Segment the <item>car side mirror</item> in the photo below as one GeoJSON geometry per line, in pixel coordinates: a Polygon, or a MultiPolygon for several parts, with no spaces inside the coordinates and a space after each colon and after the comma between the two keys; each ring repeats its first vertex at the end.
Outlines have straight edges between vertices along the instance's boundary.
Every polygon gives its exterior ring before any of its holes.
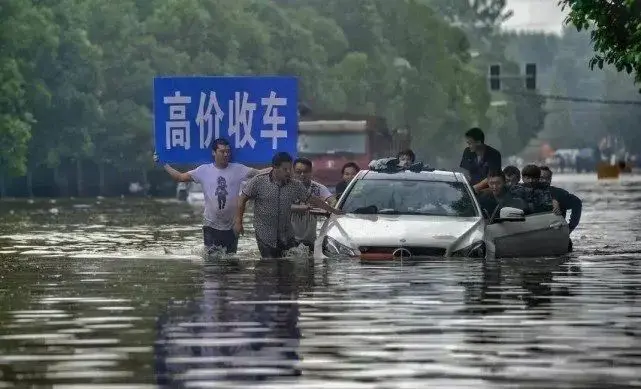
{"type": "Polygon", "coordinates": [[[500,209],[499,218],[494,221],[499,222],[522,222],[526,220],[525,218],[524,211],[518,208],[508,207],[504,207],[500,209]]]}
{"type": "Polygon", "coordinates": [[[309,214],[316,216],[320,216],[329,217],[330,215],[330,213],[324,210],[317,208],[313,208],[309,210],[309,214]]]}

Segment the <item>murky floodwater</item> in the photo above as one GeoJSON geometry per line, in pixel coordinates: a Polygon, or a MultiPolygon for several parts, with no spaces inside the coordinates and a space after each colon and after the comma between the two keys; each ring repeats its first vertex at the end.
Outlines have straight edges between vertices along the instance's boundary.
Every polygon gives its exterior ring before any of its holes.
{"type": "Polygon", "coordinates": [[[570,258],[551,260],[512,260],[494,261],[450,260],[400,266],[368,266],[346,262],[310,263],[304,259],[257,263],[253,239],[242,241],[238,264],[207,264],[200,255],[199,210],[171,200],[48,200],[0,202],[0,387],[145,388],[149,387],[230,388],[264,387],[275,388],[515,388],[596,388],[641,386],[641,261],[641,179],[628,178],[608,184],[587,176],[558,176],[556,184],[576,192],[584,201],[583,222],[573,234],[575,252],[570,258]]]}

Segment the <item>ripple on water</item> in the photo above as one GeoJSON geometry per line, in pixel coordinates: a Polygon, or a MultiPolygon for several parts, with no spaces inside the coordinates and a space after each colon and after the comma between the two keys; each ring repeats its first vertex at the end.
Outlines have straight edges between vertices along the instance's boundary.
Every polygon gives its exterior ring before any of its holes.
{"type": "Polygon", "coordinates": [[[199,210],[177,202],[138,199],[87,201],[57,200],[55,215],[48,201],[10,202],[13,213],[0,216],[0,387],[113,388],[187,387],[192,388],[419,388],[427,386],[449,388],[596,388],[641,386],[640,308],[641,180],[627,178],[617,182],[598,182],[586,176],[556,177],[560,185],[579,194],[585,204],[582,223],[573,235],[576,252],[566,259],[486,261],[445,260],[399,266],[372,266],[332,261],[310,265],[297,252],[293,261],[255,263],[256,250],[250,229],[241,241],[237,262],[223,258],[202,260],[199,210]]]}

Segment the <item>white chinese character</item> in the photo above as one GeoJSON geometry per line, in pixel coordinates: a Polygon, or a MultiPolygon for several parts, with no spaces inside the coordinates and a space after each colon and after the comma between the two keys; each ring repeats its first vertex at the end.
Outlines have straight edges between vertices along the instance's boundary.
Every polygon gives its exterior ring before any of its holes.
{"type": "Polygon", "coordinates": [[[263,125],[271,125],[271,130],[261,130],[260,136],[264,138],[272,138],[272,149],[276,151],[279,138],[287,138],[287,134],[286,130],[279,129],[279,125],[284,125],[287,119],[283,116],[279,116],[277,107],[282,107],[287,105],[287,98],[277,98],[275,92],[271,90],[269,98],[261,98],[261,105],[266,106],[266,107],[263,117],[263,125]]]}
{"type": "Polygon", "coordinates": [[[241,101],[240,92],[235,92],[235,100],[229,100],[229,120],[228,135],[235,135],[235,148],[243,148],[248,142],[253,149],[256,142],[251,133],[253,120],[253,116],[257,104],[248,102],[248,93],[243,92],[243,97],[241,101]]]}
{"type": "Polygon", "coordinates": [[[200,149],[208,148],[212,140],[212,129],[214,129],[214,139],[218,139],[220,136],[220,125],[224,116],[223,112],[220,107],[215,92],[210,92],[209,97],[209,102],[205,111],[205,104],[207,97],[206,93],[201,92],[200,97],[199,111],[196,120],[196,122],[200,130],[200,149]],[[213,125],[212,108],[215,112],[215,126],[213,125]],[[205,134],[205,124],[207,124],[207,130],[205,134]]]}
{"type": "Polygon", "coordinates": [[[186,105],[191,103],[191,97],[187,96],[181,96],[178,91],[172,96],[165,96],[163,99],[164,104],[169,104],[169,121],[166,122],[166,149],[170,149],[177,146],[181,146],[187,151],[190,147],[190,123],[186,116],[186,105]]]}

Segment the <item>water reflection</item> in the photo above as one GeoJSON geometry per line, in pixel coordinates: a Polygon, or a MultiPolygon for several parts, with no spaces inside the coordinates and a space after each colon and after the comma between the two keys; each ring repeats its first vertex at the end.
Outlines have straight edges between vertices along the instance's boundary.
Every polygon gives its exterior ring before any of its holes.
{"type": "Polygon", "coordinates": [[[529,259],[524,260],[516,259],[486,260],[478,265],[481,276],[481,281],[475,280],[461,283],[466,287],[464,313],[471,315],[480,315],[499,314],[509,310],[514,303],[523,303],[525,309],[535,313],[539,317],[543,318],[549,316],[552,303],[555,297],[574,297],[573,286],[569,277],[580,277],[580,264],[574,259],[570,257],[561,258],[529,259]],[[562,277],[566,279],[562,284],[557,281],[562,277]]]}
{"type": "Polygon", "coordinates": [[[639,301],[641,282],[641,178],[601,183],[590,177],[557,175],[556,184],[577,193],[584,201],[583,221],[573,235],[575,253],[563,259],[475,261],[441,259],[408,266],[373,266],[341,261],[318,262],[312,270],[298,262],[256,264],[256,248],[250,232],[240,241],[239,267],[229,267],[231,260],[212,267],[197,254],[201,243],[200,210],[171,200],[135,199],[111,199],[0,201],[0,387],[109,388],[203,387],[230,388],[374,388],[596,388],[641,386],[641,312],[639,301]]]}
{"type": "Polygon", "coordinates": [[[313,266],[308,266],[305,261],[268,260],[259,262],[251,272],[244,272],[238,267],[221,268],[215,265],[206,269],[202,297],[187,304],[173,304],[158,321],[158,339],[155,346],[155,359],[158,384],[174,388],[222,381],[264,381],[276,377],[300,375],[298,347],[301,335],[298,325],[300,312],[297,300],[300,292],[311,289],[313,278],[313,266]]]}

